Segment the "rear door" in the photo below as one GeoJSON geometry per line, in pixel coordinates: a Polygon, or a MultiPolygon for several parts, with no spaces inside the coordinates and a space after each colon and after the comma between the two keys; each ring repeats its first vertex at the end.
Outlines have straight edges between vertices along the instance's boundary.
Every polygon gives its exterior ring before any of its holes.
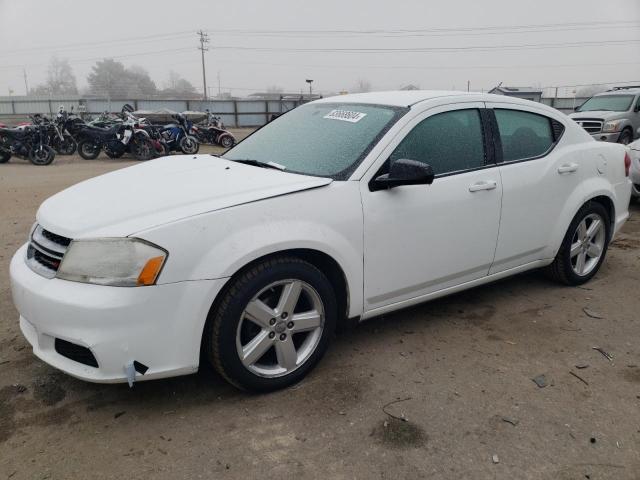
{"type": "Polygon", "coordinates": [[[502,203],[502,212],[495,258],[489,274],[500,272],[542,259],[549,254],[543,250],[549,246],[558,215],[570,194],[579,184],[585,172],[576,154],[557,145],[565,128],[560,123],[546,116],[535,109],[506,103],[486,103],[493,113],[494,131],[498,132],[496,151],[503,186],[502,203]]]}

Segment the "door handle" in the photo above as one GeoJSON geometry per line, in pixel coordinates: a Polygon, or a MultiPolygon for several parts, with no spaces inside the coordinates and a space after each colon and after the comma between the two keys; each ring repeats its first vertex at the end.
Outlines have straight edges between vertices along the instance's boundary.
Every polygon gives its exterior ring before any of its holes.
{"type": "Polygon", "coordinates": [[[469,192],[475,192],[485,190],[492,190],[496,188],[497,186],[497,182],[495,181],[482,181],[473,184],[469,186],[469,192]]]}
{"type": "Polygon", "coordinates": [[[572,173],[577,171],[578,169],[578,164],[576,163],[571,163],[567,164],[564,164],[557,168],[559,169],[557,170],[559,174],[572,173]]]}

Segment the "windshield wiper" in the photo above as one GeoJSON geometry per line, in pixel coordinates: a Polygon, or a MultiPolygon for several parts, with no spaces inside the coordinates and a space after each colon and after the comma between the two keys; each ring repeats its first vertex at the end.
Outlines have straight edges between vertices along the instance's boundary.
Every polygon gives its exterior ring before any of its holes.
{"type": "Polygon", "coordinates": [[[249,165],[251,165],[263,168],[269,168],[284,171],[286,167],[277,163],[273,162],[263,162],[258,160],[252,159],[241,159],[237,160],[232,160],[232,161],[249,165]]]}

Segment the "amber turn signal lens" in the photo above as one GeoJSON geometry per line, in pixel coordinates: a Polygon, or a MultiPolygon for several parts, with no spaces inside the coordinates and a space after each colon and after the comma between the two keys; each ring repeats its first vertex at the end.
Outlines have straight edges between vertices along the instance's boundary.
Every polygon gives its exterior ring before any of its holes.
{"type": "Polygon", "coordinates": [[[140,273],[137,280],[137,285],[153,285],[163,265],[165,257],[163,256],[157,256],[159,257],[154,257],[147,261],[147,262],[140,273]]]}

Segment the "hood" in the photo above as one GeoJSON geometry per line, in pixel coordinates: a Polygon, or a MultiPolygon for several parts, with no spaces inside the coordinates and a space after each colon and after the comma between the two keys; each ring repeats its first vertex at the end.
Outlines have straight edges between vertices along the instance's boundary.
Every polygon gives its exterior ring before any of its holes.
{"type": "Polygon", "coordinates": [[[575,120],[584,119],[600,119],[607,120],[611,118],[622,118],[626,112],[610,111],[596,111],[575,112],[570,114],[569,113],[569,117],[575,120]]]}
{"type": "Polygon", "coordinates": [[[72,238],[103,236],[127,236],[139,231],[191,216],[285,194],[323,186],[331,183],[332,179],[294,174],[276,170],[241,164],[209,155],[164,157],[131,167],[115,171],[77,184],[47,199],[41,206],[36,219],[44,228],[57,234],[72,238]]]}

